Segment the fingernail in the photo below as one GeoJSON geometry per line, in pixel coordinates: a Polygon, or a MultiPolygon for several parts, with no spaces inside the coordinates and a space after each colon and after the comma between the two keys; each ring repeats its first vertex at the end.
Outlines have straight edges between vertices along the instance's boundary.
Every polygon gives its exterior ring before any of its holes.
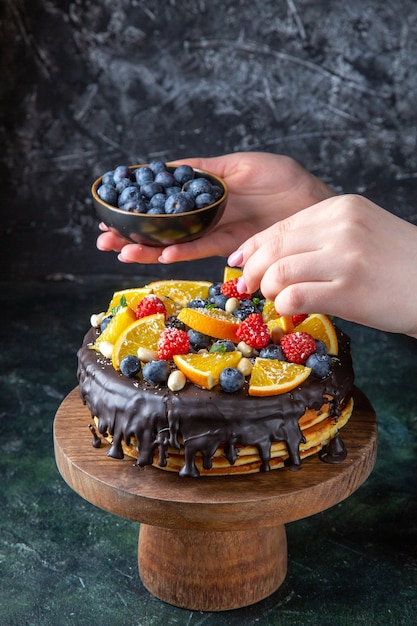
{"type": "Polygon", "coordinates": [[[243,252],[240,250],[236,250],[229,256],[227,261],[229,266],[231,267],[235,267],[241,265],[243,261],[243,252]]]}
{"type": "Polygon", "coordinates": [[[243,277],[239,277],[239,278],[236,284],[236,288],[238,292],[238,293],[242,294],[247,292],[247,287],[245,281],[243,277]]]}

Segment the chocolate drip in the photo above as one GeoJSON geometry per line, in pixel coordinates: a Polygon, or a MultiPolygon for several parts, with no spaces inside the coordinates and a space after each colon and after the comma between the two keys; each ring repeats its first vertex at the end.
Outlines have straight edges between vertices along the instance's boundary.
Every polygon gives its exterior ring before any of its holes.
{"type": "Polygon", "coordinates": [[[98,436],[96,431],[93,425],[91,424],[89,424],[89,428],[93,436],[92,441],[92,445],[94,448],[98,448],[101,447],[101,438],[99,437],[98,436]]]}
{"type": "Polygon", "coordinates": [[[329,443],[329,444],[322,449],[319,453],[319,458],[323,461],[330,464],[336,464],[340,463],[344,461],[347,455],[347,451],[341,438],[339,432],[329,443]]]}
{"type": "Polygon", "coordinates": [[[218,388],[208,391],[189,383],[179,392],[171,392],[167,387],[155,388],[140,379],[130,379],[115,371],[110,362],[91,348],[98,332],[91,328],[78,355],[78,374],[81,397],[93,416],[98,416],[98,429],[101,434],[108,432],[114,439],[109,455],[122,459],[122,440],[128,442],[132,436],[137,439],[139,450],[138,466],[153,464],[155,449],[159,452],[158,465],[165,467],[169,446],[179,449],[179,440],[183,441],[185,461],[179,475],[194,477],[200,475],[194,459],[197,453],[202,453],[204,467],[210,469],[212,458],[218,447],[224,444],[228,461],[232,464],[236,461],[238,446],[257,446],[261,462],[261,471],[269,471],[271,442],[286,442],[289,456],[287,464],[292,470],[300,467],[299,445],[304,440],[298,421],[307,409],[319,409],[329,396],[333,399],[330,405],[331,418],[338,419],[340,405],[350,397],[353,385],[353,376],[349,338],[339,331],[339,356],[333,358],[332,374],[323,381],[311,376],[299,387],[281,395],[260,398],[248,395],[246,386],[237,393],[229,394],[218,388]]]}

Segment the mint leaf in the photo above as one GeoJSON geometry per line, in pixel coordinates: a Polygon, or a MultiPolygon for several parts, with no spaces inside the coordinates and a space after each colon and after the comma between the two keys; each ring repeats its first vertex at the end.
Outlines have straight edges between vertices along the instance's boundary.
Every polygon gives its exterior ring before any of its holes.
{"type": "Polygon", "coordinates": [[[210,349],[209,352],[212,353],[218,352],[223,354],[227,352],[227,349],[225,345],[223,344],[213,344],[210,349]]]}
{"type": "Polygon", "coordinates": [[[119,305],[117,305],[111,309],[111,313],[113,316],[117,314],[121,309],[127,307],[127,301],[125,295],[123,294],[120,299],[119,305]]]}

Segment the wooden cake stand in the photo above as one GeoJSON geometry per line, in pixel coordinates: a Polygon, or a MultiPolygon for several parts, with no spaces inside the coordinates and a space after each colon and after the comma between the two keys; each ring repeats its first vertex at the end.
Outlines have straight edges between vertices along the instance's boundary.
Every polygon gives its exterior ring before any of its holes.
{"type": "Polygon", "coordinates": [[[348,452],[347,460],[337,465],[325,464],[316,456],[304,460],[300,472],[284,469],[244,476],[181,478],[176,474],[151,467],[141,469],[130,459],[116,460],[107,456],[108,445],[94,450],[88,426],[91,421],[89,410],[81,403],[77,387],[67,397],[58,409],[54,424],[54,441],[57,466],[65,481],[83,498],[105,510],[140,523],[138,556],[139,572],[144,585],[156,597],[171,604],[191,610],[220,611],[246,606],[266,598],[281,585],[287,573],[287,546],[285,524],[320,512],[342,501],[354,492],[368,477],[376,460],[377,438],[376,416],[368,400],[359,390],[355,390],[355,410],[350,420],[343,430],[343,440],[348,452]]]}

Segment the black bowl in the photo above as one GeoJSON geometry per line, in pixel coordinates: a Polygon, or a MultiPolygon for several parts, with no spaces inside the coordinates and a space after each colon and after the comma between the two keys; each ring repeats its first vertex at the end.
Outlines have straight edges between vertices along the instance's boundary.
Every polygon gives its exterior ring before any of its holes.
{"type": "MultiPolygon", "coordinates": [[[[132,242],[152,246],[164,246],[191,241],[199,238],[206,234],[218,223],[224,212],[227,203],[228,191],[226,183],[221,178],[210,172],[194,168],[195,175],[206,179],[223,190],[222,196],[210,206],[182,213],[170,214],[149,215],[145,213],[132,213],[106,203],[97,195],[97,189],[101,185],[102,175],[93,184],[91,190],[96,211],[100,219],[110,228],[132,242]]],[[[174,164],[166,165],[168,171],[174,171],[177,166],[174,164]]],[[[130,166],[132,172],[145,164],[130,166]]]]}

